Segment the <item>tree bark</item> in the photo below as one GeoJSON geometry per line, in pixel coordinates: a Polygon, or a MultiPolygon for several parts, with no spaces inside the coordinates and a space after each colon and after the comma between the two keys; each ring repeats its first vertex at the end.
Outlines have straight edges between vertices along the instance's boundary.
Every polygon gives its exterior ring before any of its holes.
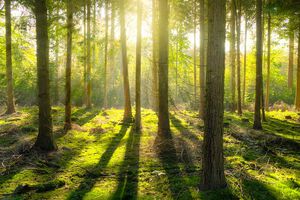
{"type": "Polygon", "coordinates": [[[87,76],[87,103],[86,107],[89,108],[93,107],[92,106],[91,99],[91,0],[87,0],[87,76]]]}
{"type": "Polygon", "coordinates": [[[224,171],[223,138],[223,127],[224,107],[223,103],[224,99],[224,82],[225,60],[225,27],[226,11],[225,0],[220,0],[218,1],[208,1],[208,42],[207,61],[206,94],[205,124],[203,146],[203,158],[202,162],[203,174],[201,189],[204,190],[218,189],[226,186],[224,171]]]}
{"type": "Polygon", "coordinates": [[[152,44],[153,45],[152,50],[152,109],[157,112],[158,110],[158,32],[157,28],[158,24],[158,13],[157,15],[158,4],[157,0],[152,0],[152,44]]]}
{"type": "Polygon", "coordinates": [[[256,129],[262,129],[261,120],[261,114],[260,109],[261,109],[262,89],[262,45],[263,47],[262,40],[262,0],[256,0],[256,85],[255,92],[256,90],[255,101],[255,106],[254,123],[253,128],[256,129]]]}
{"type": "Polygon", "coordinates": [[[205,2],[204,0],[200,0],[200,100],[199,117],[204,120],[205,99],[205,2]]]}
{"type": "Polygon", "coordinates": [[[291,31],[289,35],[289,57],[288,74],[288,86],[291,90],[293,87],[293,76],[294,60],[294,31],[291,31]]]}
{"type": "Polygon", "coordinates": [[[128,71],[128,67],[127,50],[126,37],[125,18],[124,0],[120,0],[120,23],[121,29],[120,27],[121,34],[120,32],[121,38],[122,57],[123,75],[124,93],[125,101],[124,116],[123,120],[126,121],[132,121],[132,113],[131,106],[130,91],[129,82],[128,71]]]}
{"type": "MultiPolygon", "coordinates": [[[[268,38],[267,45],[268,49],[267,56],[267,72],[266,89],[266,96],[265,103],[266,111],[269,111],[269,104],[270,88],[270,70],[271,48],[271,15],[269,10],[268,13],[268,38]]],[[[271,1],[267,2],[270,3],[270,2],[271,1]]]]}
{"type": "Polygon", "coordinates": [[[11,24],[11,0],[5,0],[5,16],[6,36],[6,68],[7,88],[7,109],[6,114],[11,114],[15,112],[14,96],[13,85],[13,79],[12,60],[12,43],[11,24]]]}
{"type": "Polygon", "coordinates": [[[299,26],[298,35],[298,56],[297,71],[297,82],[296,97],[296,108],[299,112],[300,110],[300,28],[299,26]]]}
{"type": "MultiPolygon", "coordinates": [[[[58,21],[55,27],[56,31],[55,38],[55,61],[54,78],[54,82],[55,80],[54,87],[54,105],[58,105],[59,103],[59,66],[60,68],[59,63],[59,28],[58,21]]],[[[59,16],[59,6],[57,6],[57,10],[56,15],[59,16]]]]}
{"type": "Polygon", "coordinates": [[[48,151],[56,150],[57,148],[53,137],[52,128],[52,123],[51,110],[49,88],[49,49],[48,28],[47,13],[46,0],[35,0],[36,29],[37,41],[37,64],[38,92],[39,114],[39,132],[34,146],[38,149],[48,151]]]}
{"type": "Polygon", "coordinates": [[[138,0],[137,5],[137,33],[136,52],[136,109],[135,124],[136,130],[140,130],[141,126],[141,48],[142,28],[142,0],[138,0]]]}
{"type": "Polygon", "coordinates": [[[194,69],[194,101],[193,108],[195,107],[197,100],[197,51],[196,38],[197,34],[196,36],[197,22],[197,14],[196,10],[197,6],[196,0],[194,0],[194,47],[193,51],[194,55],[193,58],[194,56],[194,61],[193,65],[194,69]]]}
{"type": "Polygon", "coordinates": [[[71,129],[71,76],[72,56],[72,42],[73,22],[73,4],[72,0],[68,0],[67,3],[67,51],[66,70],[66,84],[65,89],[66,93],[65,106],[65,124],[64,128],[66,131],[71,129]]]}
{"type": "Polygon", "coordinates": [[[246,81],[247,65],[247,20],[248,22],[247,17],[245,13],[245,28],[244,49],[244,66],[243,81],[243,106],[245,106],[245,102],[246,90],[246,81]]]}
{"type": "Polygon", "coordinates": [[[84,53],[84,64],[83,62],[84,68],[84,94],[83,98],[84,97],[83,101],[85,106],[87,106],[87,88],[87,35],[87,11],[87,0],[84,0],[84,17],[83,21],[84,29],[84,45],[83,49],[84,53]]]}
{"type": "Polygon", "coordinates": [[[240,0],[236,2],[238,2],[237,25],[237,93],[238,91],[237,105],[238,115],[242,115],[242,106],[241,89],[241,58],[240,51],[241,53],[240,47],[241,29],[241,4],[240,0]]]}
{"type": "Polygon", "coordinates": [[[231,0],[231,10],[230,29],[230,56],[231,74],[231,90],[232,100],[231,111],[234,112],[235,112],[236,108],[236,42],[235,44],[236,38],[236,33],[235,35],[236,27],[236,9],[235,0],[231,0]]]}
{"type": "Polygon", "coordinates": [[[169,116],[168,99],[168,63],[169,59],[168,55],[169,51],[169,18],[169,9],[168,0],[160,0],[159,3],[159,45],[160,43],[159,52],[159,112],[158,133],[161,135],[168,135],[170,132],[169,116]]]}
{"type": "Polygon", "coordinates": [[[108,106],[108,94],[107,96],[108,90],[108,83],[107,85],[108,79],[108,21],[109,16],[108,9],[108,0],[106,0],[105,3],[105,48],[104,68],[104,108],[107,108],[108,106]]]}
{"type": "MultiPolygon", "coordinates": [[[[114,45],[115,41],[115,2],[113,1],[111,1],[111,24],[110,45],[110,57],[109,61],[110,65],[110,69],[111,73],[110,74],[110,78],[112,86],[112,90],[114,90],[115,84],[115,49],[114,51],[115,47],[114,45]]],[[[111,96],[110,97],[111,99],[111,96]]]]}

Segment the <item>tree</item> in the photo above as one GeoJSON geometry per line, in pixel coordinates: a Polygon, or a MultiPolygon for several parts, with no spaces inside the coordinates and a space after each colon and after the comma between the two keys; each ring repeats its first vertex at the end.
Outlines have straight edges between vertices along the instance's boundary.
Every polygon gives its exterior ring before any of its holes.
{"type": "Polygon", "coordinates": [[[245,104],[246,88],[246,80],[247,64],[247,33],[248,29],[247,24],[248,20],[246,15],[246,11],[245,14],[245,25],[244,46],[244,62],[243,79],[243,92],[242,96],[243,94],[242,100],[243,98],[243,107],[245,104]]]}
{"type": "Polygon", "coordinates": [[[72,4],[73,4],[72,0],[68,0],[67,3],[67,51],[66,70],[66,84],[65,89],[66,93],[65,104],[65,126],[64,128],[66,131],[71,129],[71,76],[72,56],[72,42],[73,22],[73,11],[72,4]]]}
{"type": "Polygon", "coordinates": [[[87,89],[86,87],[87,93],[87,105],[86,103],[87,108],[91,108],[92,105],[91,100],[91,0],[87,0],[87,56],[87,69],[86,73],[87,83],[87,89]]]}
{"type": "Polygon", "coordinates": [[[107,90],[107,86],[108,78],[107,79],[108,73],[108,20],[109,16],[108,9],[108,0],[106,0],[105,3],[105,41],[104,58],[105,56],[104,61],[104,108],[107,108],[108,104],[107,90]]]}
{"type": "Polygon", "coordinates": [[[206,94],[205,124],[203,146],[203,158],[202,162],[203,174],[201,189],[208,190],[222,188],[226,186],[224,171],[223,142],[223,127],[224,107],[223,103],[224,99],[224,82],[225,60],[225,23],[226,15],[225,0],[221,0],[217,1],[208,1],[208,42],[207,61],[206,94]]]}
{"type": "Polygon", "coordinates": [[[254,123],[253,128],[256,129],[262,129],[261,120],[261,110],[262,88],[262,38],[262,0],[256,0],[256,85],[255,92],[256,90],[255,100],[255,104],[254,123]]]}
{"type": "MultiPolygon", "coordinates": [[[[268,23],[267,21],[268,29],[268,38],[267,45],[268,49],[267,54],[267,73],[266,90],[266,97],[265,101],[266,111],[270,110],[269,109],[269,104],[270,88],[270,67],[271,61],[270,63],[271,55],[271,14],[269,9],[268,14],[268,23]]],[[[267,2],[270,3],[270,0],[267,2]]]]}
{"type": "Polygon", "coordinates": [[[158,119],[159,117],[158,126],[158,133],[161,135],[168,135],[170,131],[169,117],[168,98],[168,65],[169,57],[168,55],[169,51],[168,47],[169,43],[169,29],[168,31],[169,23],[169,9],[168,0],[160,0],[159,3],[159,45],[160,43],[159,52],[159,64],[158,68],[159,80],[159,106],[158,119]]]}
{"type": "Polygon", "coordinates": [[[52,126],[52,121],[50,101],[49,88],[49,47],[48,30],[47,11],[46,0],[34,0],[34,10],[36,17],[36,23],[37,45],[37,59],[38,93],[39,115],[39,130],[38,134],[37,139],[34,146],[38,149],[49,151],[56,150],[57,148],[53,137],[52,126]]]}
{"type": "Polygon", "coordinates": [[[5,0],[5,16],[6,36],[6,68],[7,88],[7,107],[6,114],[11,114],[15,112],[14,96],[13,85],[13,79],[12,60],[12,43],[11,24],[11,0],[5,0]]]}
{"type": "Polygon", "coordinates": [[[200,104],[199,115],[202,120],[204,117],[205,99],[205,4],[204,0],[200,0],[200,104]]]}
{"type": "Polygon", "coordinates": [[[125,17],[124,0],[120,0],[119,3],[120,3],[119,8],[120,6],[120,28],[121,34],[120,32],[121,38],[122,59],[123,73],[123,82],[125,102],[124,115],[123,121],[132,121],[132,112],[131,108],[130,91],[129,83],[128,70],[127,48],[126,39],[125,17]]]}
{"type": "Polygon", "coordinates": [[[157,0],[152,0],[152,108],[154,111],[158,111],[158,67],[158,29],[157,31],[158,19],[157,8],[158,8],[157,4],[158,4],[157,0]]]}
{"type": "Polygon", "coordinates": [[[83,77],[84,85],[84,92],[83,101],[85,106],[87,106],[88,99],[87,86],[87,0],[84,0],[84,14],[83,19],[84,33],[83,46],[84,56],[84,61],[83,65],[84,69],[83,77]]]}
{"type": "Polygon", "coordinates": [[[142,28],[142,4],[141,0],[138,0],[137,5],[137,32],[136,51],[136,111],[135,122],[136,130],[139,130],[141,127],[141,44],[142,32],[141,34],[142,28]]]}
{"type": "Polygon", "coordinates": [[[294,30],[292,30],[291,32],[290,30],[289,37],[289,56],[288,73],[288,87],[291,89],[293,86],[293,76],[294,60],[294,30]]]}
{"type": "Polygon", "coordinates": [[[196,39],[197,19],[197,5],[196,0],[194,0],[193,4],[194,6],[193,14],[194,14],[193,24],[194,38],[193,57],[194,76],[194,104],[192,105],[196,105],[197,99],[197,48],[196,39]]]}
{"type": "Polygon", "coordinates": [[[231,4],[230,9],[231,7],[230,30],[230,56],[231,74],[231,88],[232,102],[231,109],[234,113],[236,109],[236,99],[235,95],[236,87],[236,64],[235,66],[236,60],[236,42],[235,44],[236,38],[235,32],[236,30],[236,9],[235,0],[231,0],[231,4]]]}
{"type": "Polygon", "coordinates": [[[237,22],[237,93],[238,91],[237,106],[238,114],[241,115],[242,115],[242,107],[241,90],[241,58],[240,51],[241,53],[240,47],[241,29],[241,16],[242,18],[241,9],[241,0],[237,1],[237,8],[238,6],[236,22],[237,22]]]}
{"type": "Polygon", "coordinates": [[[300,27],[299,25],[298,32],[298,56],[297,71],[297,85],[296,100],[296,108],[299,112],[300,110],[300,27]]]}

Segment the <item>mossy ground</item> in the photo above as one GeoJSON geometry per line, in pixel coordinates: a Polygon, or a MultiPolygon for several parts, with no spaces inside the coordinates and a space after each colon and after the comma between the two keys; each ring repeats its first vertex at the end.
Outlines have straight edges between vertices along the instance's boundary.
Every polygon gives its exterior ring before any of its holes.
{"type": "Polygon", "coordinates": [[[241,117],[234,114],[225,113],[225,132],[224,136],[225,170],[228,185],[227,189],[208,192],[201,192],[198,188],[200,182],[201,166],[201,145],[203,137],[203,122],[198,119],[196,113],[185,111],[173,111],[170,116],[172,137],[164,140],[157,137],[157,118],[154,112],[143,108],[142,113],[143,128],[140,133],[136,133],[132,124],[122,124],[123,111],[114,109],[103,111],[96,108],[89,110],[82,108],[73,108],[72,119],[74,123],[73,130],[65,134],[62,131],[64,115],[62,107],[54,107],[53,112],[54,131],[59,150],[48,154],[44,154],[26,151],[33,143],[37,133],[37,108],[20,108],[17,114],[0,117],[0,199],[149,199],[285,199],[300,199],[300,125],[295,121],[300,117],[297,113],[289,112],[267,112],[268,121],[263,124],[264,131],[252,131],[252,113],[246,113],[241,117]],[[26,184],[33,186],[38,186],[58,180],[65,182],[60,187],[47,191],[31,190],[19,194],[13,193],[18,186],[26,184]],[[292,116],[287,121],[286,116],[292,116]]]}

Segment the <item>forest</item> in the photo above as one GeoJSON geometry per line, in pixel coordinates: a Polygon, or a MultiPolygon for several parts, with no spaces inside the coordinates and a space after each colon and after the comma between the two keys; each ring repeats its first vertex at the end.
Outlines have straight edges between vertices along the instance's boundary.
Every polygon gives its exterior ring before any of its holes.
{"type": "Polygon", "coordinates": [[[120,199],[166,200],[170,199],[237,200],[300,200],[300,0],[0,0],[0,199],[6,200],[77,199],[91,200],[120,199]]]}

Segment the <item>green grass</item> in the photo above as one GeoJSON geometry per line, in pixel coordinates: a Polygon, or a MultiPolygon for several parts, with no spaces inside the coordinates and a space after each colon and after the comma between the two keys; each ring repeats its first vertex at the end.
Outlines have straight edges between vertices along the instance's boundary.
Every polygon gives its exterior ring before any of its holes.
{"type": "Polygon", "coordinates": [[[172,137],[163,139],[157,137],[157,117],[153,111],[142,109],[143,130],[139,133],[135,132],[132,124],[122,124],[123,111],[114,109],[103,111],[96,109],[73,108],[72,118],[74,123],[73,130],[63,135],[62,131],[64,115],[63,107],[54,107],[53,112],[54,132],[60,150],[47,154],[41,154],[26,151],[34,141],[37,133],[37,108],[21,108],[17,114],[0,118],[0,161],[4,164],[0,168],[0,199],[131,199],[280,199],[300,199],[300,157],[299,153],[300,141],[299,125],[296,121],[299,114],[290,112],[273,112],[267,113],[268,121],[263,124],[264,131],[252,131],[252,113],[246,112],[242,117],[229,113],[225,113],[226,126],[224,135],[225,171],[228,185],[226,189],[201,193],[198,188],[201,178],[201,146],[203,138],[203,122],[197,119],[197,114],[189,111],[171,112],[170,119],[172,137]],[[27,185],[32,189],[16,195],[15,189],[27,185]],[[51,183],[63,183],[56,187],[51,183]],[[293,118],[286,120],[287,114],[293,118]],[[250,122],[242,122],[246,117],[250,122]],[[49,184],[51,188],[47,192],[49,184]]]}

